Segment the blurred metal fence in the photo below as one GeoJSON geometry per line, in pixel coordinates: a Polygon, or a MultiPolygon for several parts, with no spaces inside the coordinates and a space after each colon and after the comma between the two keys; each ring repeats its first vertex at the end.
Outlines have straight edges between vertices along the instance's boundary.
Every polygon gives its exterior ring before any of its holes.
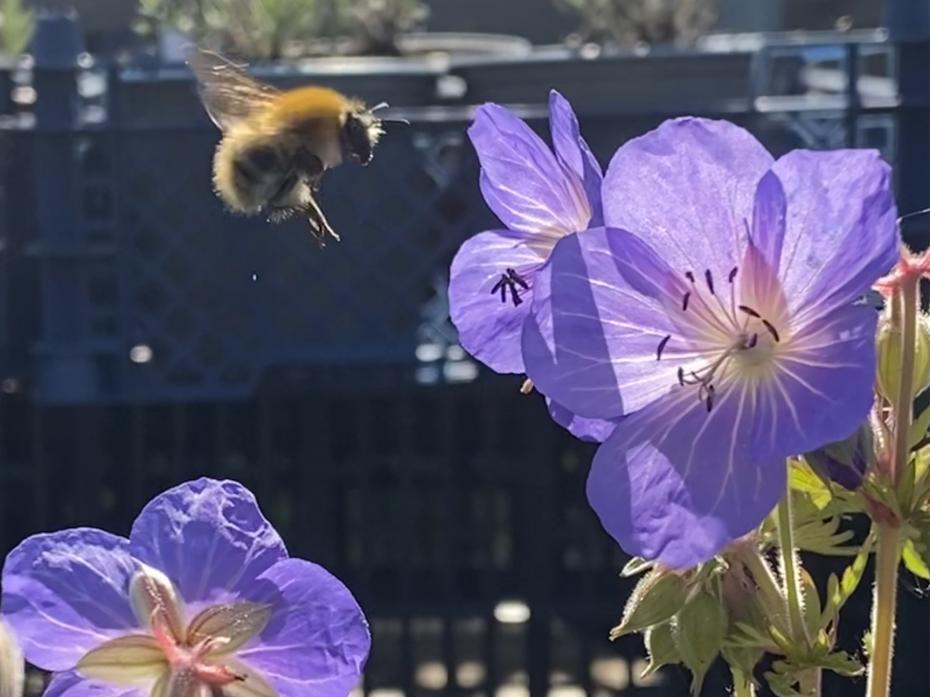
{"type": "MultiPolygon", "coordinates": [[[[927,43],[893,44],[880,34],[716,39],[698,53],[591,57],[542,53],[524,61],[482,60],[341,74],[268,72],[276,82],[322,81],[375,102],[386,98],[412,123],[391,128],[369,169],[337,169],[324,182],[323,204],[344,241],[320,251],[297,222],[276,227],[228,215],[210,190],[210,157],[218,135],[201,111],[189,76],[183,68],[106,66],[68,50],[67,26],[27,63],[0,69],[0,109],[6,113],[0,138],[4,185],[0,269],[0,552],[32,532],[72,525],[97,525],[124,532],[144,501],[170,484],[202,474],[233,477],[251,485],[295,552],[327,565],[350,585],[374,620],[375,646],[364,689],[377,697],[443,694],[555,697],[686,694],[687,679],[671,670],[652,686],[637,682],[642,652],[637,639],[610,645],[605,636],[630,587],[615,576],[622,560],[585,504],[583,484],[592,449],[556,429],[537,397],[516,394],[517,380],[483,374],[456,346],[445,297],[448,263],[463,238],[494,224],[477,191],[477,163],[464,134],[472,104],[487,98],[509,103],[542,130],[547,90],[555,86],[576,103],[585,135],[604,162],[621,142],[682,111],[731,118],[755,132],[777,154],[795,147],[873,146],[895,163],[902,212],[926,206],[928,154],[927,43]]],[[[928,629],[917,614],[901,618],[904,633],[926,647],[928,629]]],[[[926,693],[920,662],[902,678],[926,693]]],[[[707,694],[723,694],[722,682],[711,680],[707,694]]]]}

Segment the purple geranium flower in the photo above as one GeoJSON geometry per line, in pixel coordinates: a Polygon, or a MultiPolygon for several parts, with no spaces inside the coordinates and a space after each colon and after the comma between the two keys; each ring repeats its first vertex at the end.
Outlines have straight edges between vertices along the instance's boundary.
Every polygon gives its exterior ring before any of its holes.
{"type": "Polygon", "coordinates": [[[171,489],[150,501],[135,522],[128,540],[100,530],[81,528],[29,537],[8,555],[3,571],[2,612],[19,637],[28,662],[56,673],[45,697],[207,697],[220,691],[228,697],[343,697],[357,684],[371,644],[366,620],[347,588],[324,569],[307,561],[289,558],[282,540],[261,513],[252,494],[236,482],[202,479],[171,489]]]}
{"type": "Polygon", "coordinates": [[[561,240],[545,272],[537,275],[536,293],[551,300],[536,303],[522,341],[528,373],[542,392],[582,418],[623,419],[595,455],[587,493],[606,530],[629,552],[679,568],[699,563],[758,525],[785,491],[785,458],[849,436],[865,418],[873,402],[875,310],[856,301],[897,259],[898,241],[889,169],[874,151],[793,152],[776,161],[749,133],[727,122],[678,118],[621,147],[611,163],[604,184],[605,227],[561,240]]]}
{"type": "MultiPolygon", "coordinates": [[[[580,133],[579,123],[569,103],[556,91],[550,93],[549,113],[553,150],[525,123],[500,105],[486,104],[479,109],[469,133],[481,163],[480,187],[488,205],[501,221],[505,228],[480,233],[464,243],[451,264],[449,295],[451,318],[458,331],[460,344],[472,355],[499,373],[524,373],[520,339],[523,325],[533,303],[537,274],[558,241],[566,235],[602,224],[601,191],[603,171],[580,133]]],[[[614,426],[598,420],[580,419],[558,405],[549,405],[556,420],[580,436],[602,441],[614,426]]]]}

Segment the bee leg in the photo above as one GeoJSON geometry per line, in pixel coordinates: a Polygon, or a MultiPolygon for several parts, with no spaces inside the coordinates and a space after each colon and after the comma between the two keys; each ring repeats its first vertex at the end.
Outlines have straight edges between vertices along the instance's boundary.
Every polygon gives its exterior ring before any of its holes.
{"type": "Polygon", "coordinates": [[[327,236],[331,237],[338,242],[342,238],[334,231],[314,198],[311,196],[307,198],[305,211],[308,216],[312,233],[317,240],[321,247],[325,245],[327,236]]]}

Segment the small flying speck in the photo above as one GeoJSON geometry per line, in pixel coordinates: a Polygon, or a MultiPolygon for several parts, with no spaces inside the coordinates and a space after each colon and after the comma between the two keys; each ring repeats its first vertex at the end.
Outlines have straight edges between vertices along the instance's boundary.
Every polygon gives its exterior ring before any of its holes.
{"type": "Polygon", "coordinates": [[[258,277],[259,276],[255,273],[253,273],[251,277],[251,279],[253,282],[257,281],[258,277]]]}

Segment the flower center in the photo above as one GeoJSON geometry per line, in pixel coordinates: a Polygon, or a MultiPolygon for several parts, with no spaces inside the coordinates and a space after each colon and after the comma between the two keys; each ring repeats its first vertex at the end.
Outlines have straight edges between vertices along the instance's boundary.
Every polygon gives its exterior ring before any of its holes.
{"type": "Polygon", "coordinates": [[[264,680],[235,658],[235,652],[260,634],[265,627],[271,614],[271,606],[245,601],[239,601],[210,606],[195,615],[186,625],[183,621],[184,611],[180,597],[170,580],[158,570],[142,565],[130,582],[129,595],[134,612],[146,633],[134,633],[108,641],[85,654],[76,667],[84,677],[121,685],[137,685],[143,682],[153,682],[152,697],[187,697],[219,692],[219,688],[239,682],[245,682],[245,691],[265,697],[275,697],[275,691],[264,680]]]}
{"type": "Polygon", "coordinates": [[[168,664],[175,675],[187,674],[206,685],[220,687],[238,681],[245,681],[247,676],[236,673],[223,665],[205,662],[211,653],[221,650],[223,646],[229,643],[229,639],[224,637],[208,637],[200,640],[192,646],[176,640],[167,626],[153,618],[152,630],[154,639],[162,651],[168,664]]]}
{"type": "MultiPolygon", "coordinates": [[[[782,341],[781,333],[775,323],[754,306],[741,303],[742,295],[759,296],[751,292],[745,293],[738,291],[736,284],[739,268],[734,266],[727,275],[726,287],[716,283],[711,269],[705,270],[700,281],[691,270],[684,273],[687,283],[676,282],[676,290],[681,299],[677,306],[668,308],[669,314],[679,331],[678,338],[669,333],[658,342],[656,354],[659,361],[671,341],[698,359],[700,364],[692,368],[678,367],[677,382],[681,387],[695,386],[698,399],[705,403],[708,413],[713,409],[719,385],[737,372],[744,376],[751,375],[759,376],[769,370],[782,341]]],[[[752,285],[750,281],[742,285],[744,290],[752,285]]]]}

